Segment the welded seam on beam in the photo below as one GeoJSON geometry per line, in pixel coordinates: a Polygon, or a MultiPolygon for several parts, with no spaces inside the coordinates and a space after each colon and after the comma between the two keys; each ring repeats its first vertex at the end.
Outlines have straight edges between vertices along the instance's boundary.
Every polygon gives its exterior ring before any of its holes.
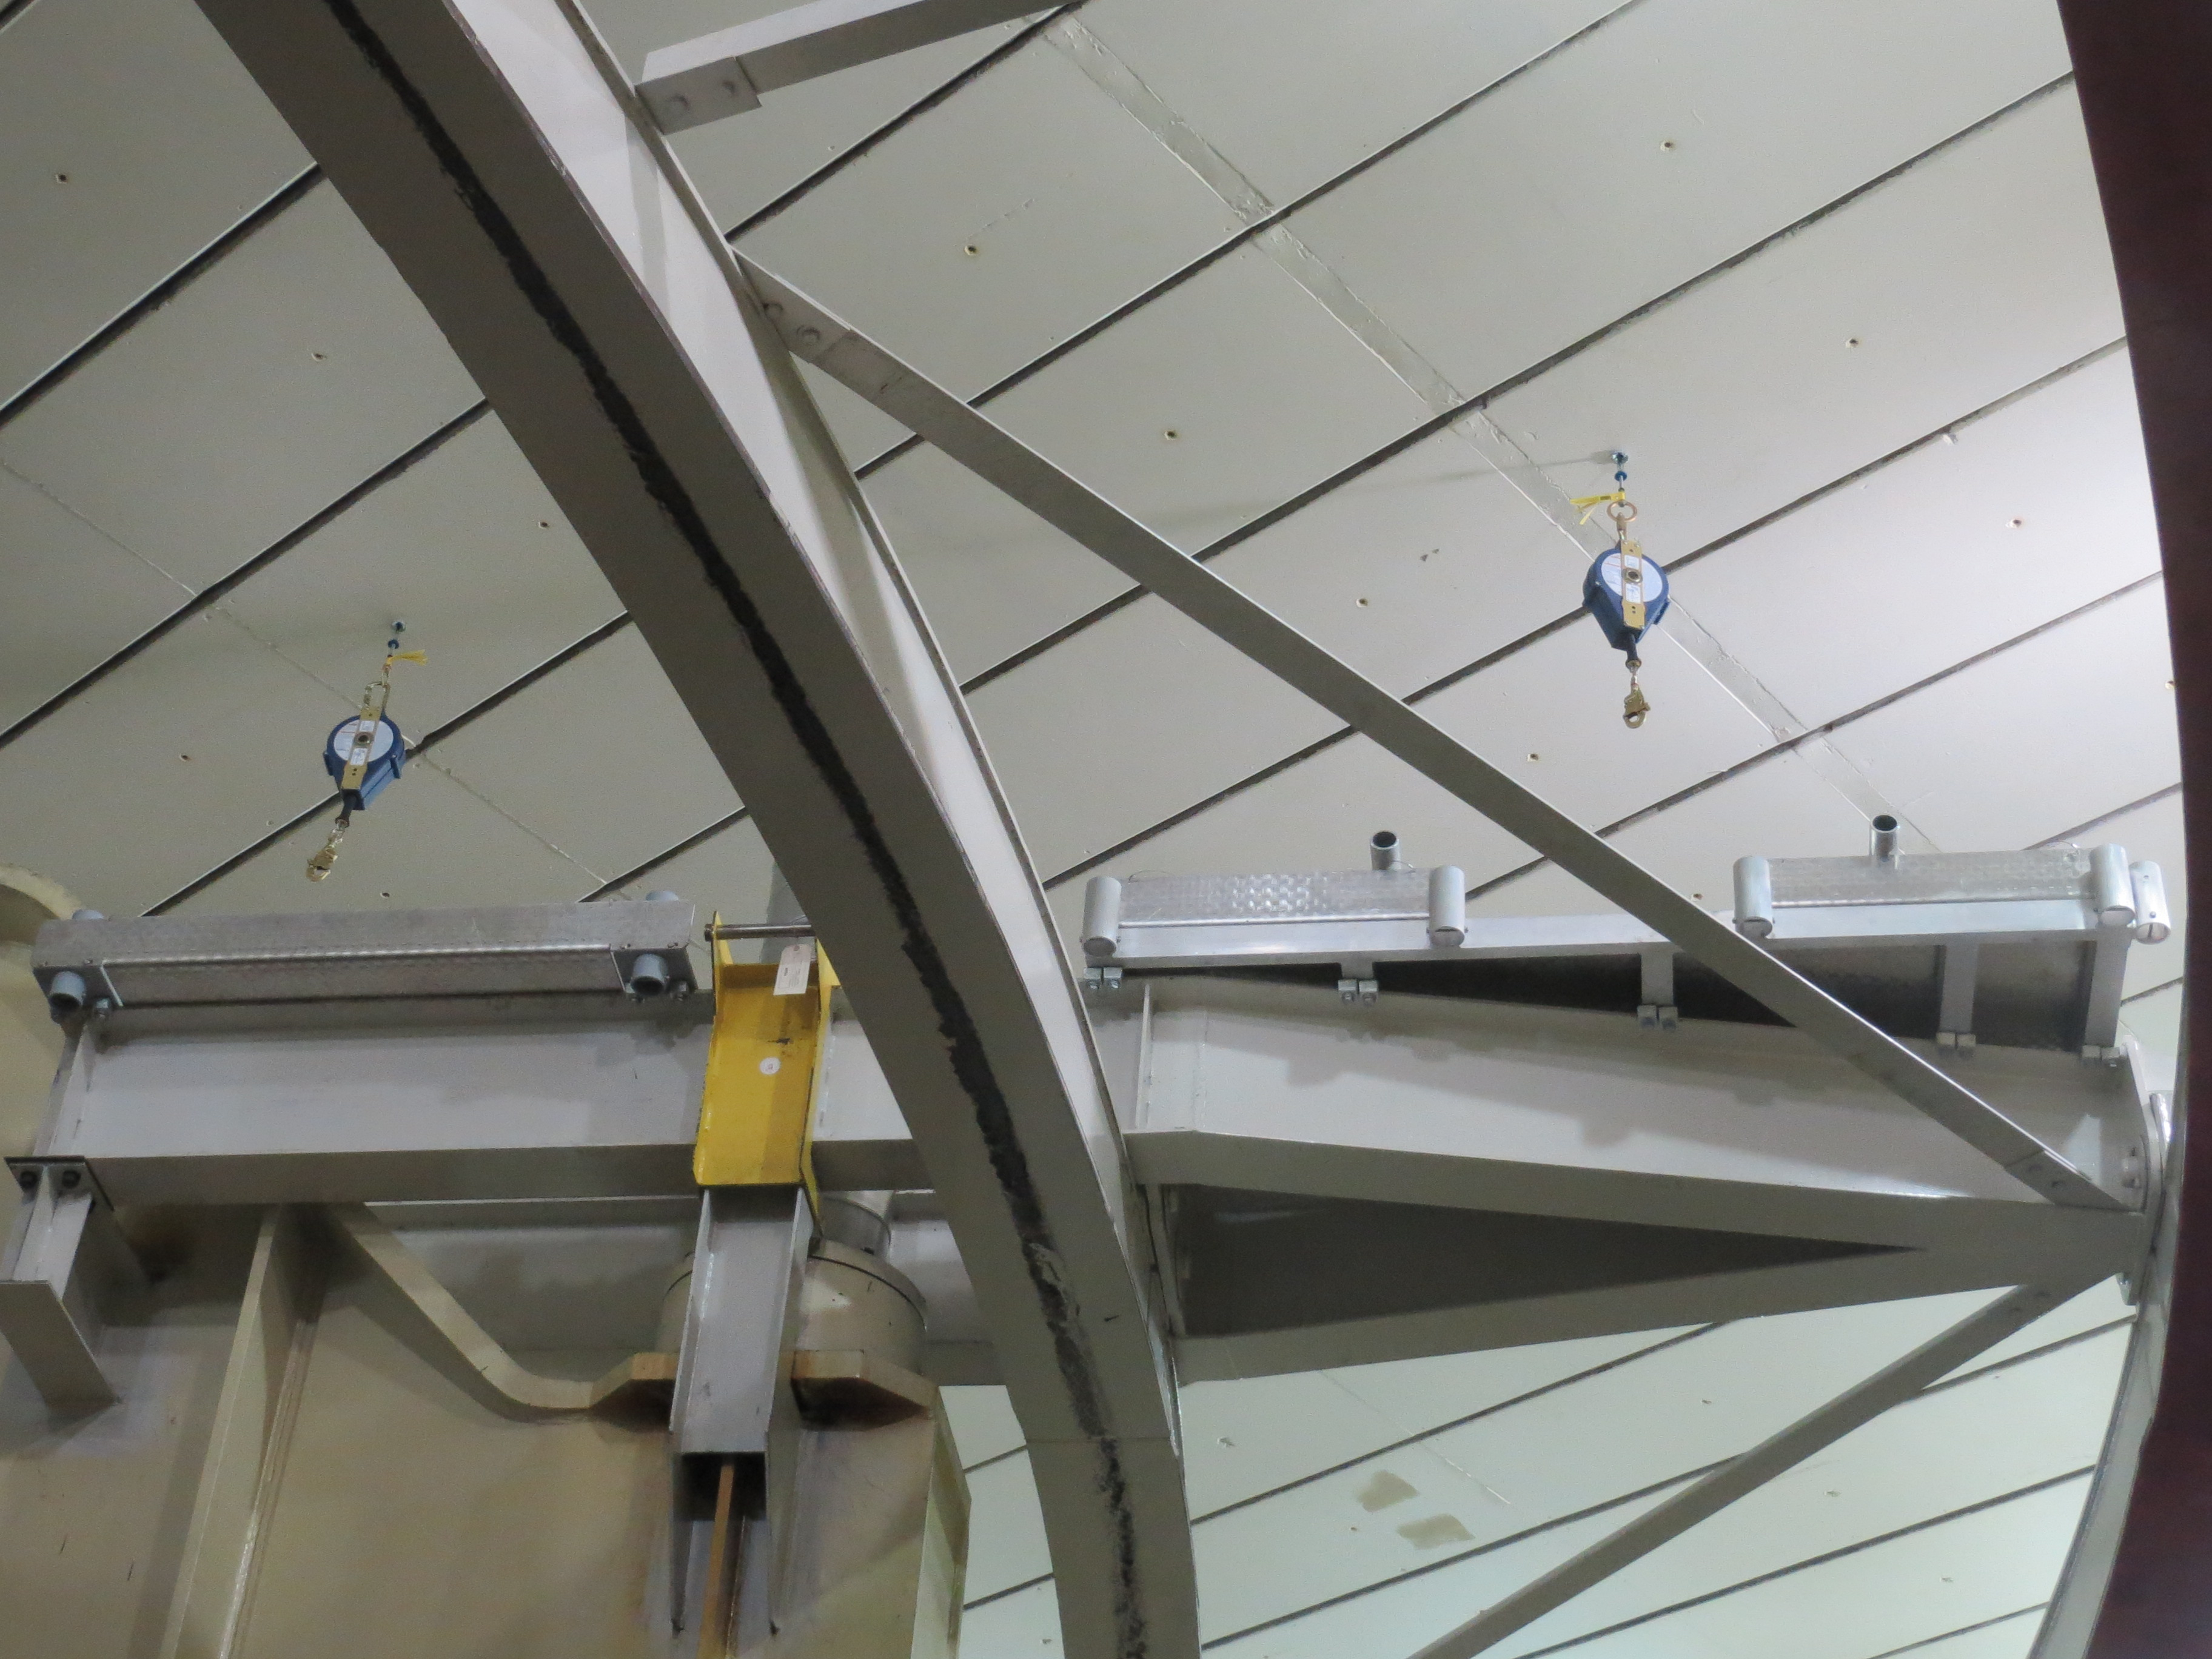
{"type": "Polygon", "coordinates": [[[152,313],[160,310],[256,233],[266,227],[322,180],[321,169],[311,165],[82,342],[0,405],[0,427],[3,427],[64,382],[152,313]]]}
{"type": "MultiPolygon", "coordinates": [[[[2124,343],[2115,341],[1790,501],[1696,549],[1668,566],[1671,572],[1694,563],[1787,518],[2081,371],[2121,349],[2124,343]]],[[[1078,861],[1044,882],[1048,889],[1081,876],[1356,735],[1351,726],[1344,726],[1108,848],[1078,861]]],[[[1741,762],[1597,830],[1602,836],[1720,783],[1742,771],[1847,723],[2001,650],[2126,593],[2123,588],[2006,642],[1832,721],[1771,745],[1741,762]]],[[[1409,705],[1421,702],[1583,619],[1579,608],[1559,616],[1477,659],[1413,690],[1404,699],[1409,705]]],[[[1474,890],[1470,896],[1548,862],[1539,859],[1508,872],[1474,890]]],[[[970,691],[987,681],[981,674],[963,689],[970,691]]]]}
{"type": "Polygon", "coordinates": [[[488,405],[480,401],[452,419],[288,532],[244,563],[199,591],[185,603],[1,732],[0,750],[17,740],[186,623],[219,604],[233,592],[374,493],[401,477],[470,427],[488,410],[488,405]]]}
{"type": "MultiPolygon", "coordinates": [[[[507,702],[595,646],[631,625],[625,613],[614,617],[557,652],[494,693],[426,733],[408,748],[408,757],[415,758],[504,705],[507,702]]],[[[149,908],[143,914],[150,916],[166,914],[263,854],[338,804],[338,795],[331,793],[149,908]]]]}
{"type": "Polygon", "coordinates": [[[1911,1536],[2090,1477],[2097,1471],[2094,1464],[2040,1480],[1739,1582],[1542,1648],[1524,1651],[1516,1659],[1540,1659],[1663,1619],[1911,1536]]]}
{"type": "Polygon", "coordinates": [[[1058,19],[1079,9],[1086,0],[1072,0],[1047,16],[1024,26],[1007,40],[936,88],[876,128],[831,161],[823,165],[722,234],[726,241],[734,245],[739,239],[776,217],[807,195],[872,151],[877,146],[946,100],[1018,51],[1058,19]]]}

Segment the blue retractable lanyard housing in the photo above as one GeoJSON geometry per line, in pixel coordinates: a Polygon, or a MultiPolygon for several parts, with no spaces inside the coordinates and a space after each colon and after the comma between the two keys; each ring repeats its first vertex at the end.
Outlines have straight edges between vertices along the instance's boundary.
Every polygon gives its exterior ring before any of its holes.
{"type": "MultiPolygon", "coordinates": [[[[362,811],[402,772],[406,753],[404,740],[396,724],[386,715],[377,721],[378,729],[372,740],[370,755],[359,789],[340,791],[347,811],[362,811]]],[[[357,718],[348,718],[333,729],[327,739],[323,758],[325,769],[334,783],[342,781],[348,764],[356,729],[362,722],[357,718]]]]}
{"type": "Polygon", "coordinates": [[[1664,568],[1647,556],[1639,556],[1645,621],[1642,628],[1630,628],[1624,615],[1620,549],[1609,549],[1593,563],[1585,579],[1583,594],[1583,607],[1596,620],[1612,647],[1634,658],[1641,637],[1662,619],[1669,602],[1669,586],[1664,568]]]}

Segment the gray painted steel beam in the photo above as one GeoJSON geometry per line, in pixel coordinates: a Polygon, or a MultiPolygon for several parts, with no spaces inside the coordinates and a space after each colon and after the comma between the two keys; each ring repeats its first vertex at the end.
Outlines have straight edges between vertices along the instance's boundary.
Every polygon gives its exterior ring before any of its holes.
{"type": "Polygon", "coordinates": [[[1444,732],[1421,714],[925,376],[749,260],[745,268],[791,349],[1161,599],[1478,811],[1983,1152],[2029,1187],[2059,1202],[2095,1208],[2127,1207],[2027,1131],[1444,732]]]}
{"type": "Polygon", "coordinates": [[[757,107],[759,94],[1042,10],[1036,0],[814,0],[809,3],[651,52],[636,91],[664,132],[679,131],[757,107]]]}
{"type": "Polygon", "coordinates": [[[1088,1659],[1195,1652],[1195,1592],[1169,1376],[1143,1281],[1125,1255],[1127,1175],[1073,981],[955,688],[795,369],[762,319],[722,240],[589,24],[557,0],[203,0],[205,10],[423,301],[608,576],[769,841],[866,1022],[975,1279],[1036,1464],[1069,1653],[1088,1659]]]}
{"type": "Polygon", "coordinates": [[[1790,1469],[2001,1341],[2077,1292],[2077,1285],[2061,1291],[2032,1286],[2013,1291],[1848,1391],[1693,1484],[1610,1535],[1419,1650],[1413,1659],[1472,1659],[1575,1596],[1634,1563],[1695,1524],[1790,1469]]]}

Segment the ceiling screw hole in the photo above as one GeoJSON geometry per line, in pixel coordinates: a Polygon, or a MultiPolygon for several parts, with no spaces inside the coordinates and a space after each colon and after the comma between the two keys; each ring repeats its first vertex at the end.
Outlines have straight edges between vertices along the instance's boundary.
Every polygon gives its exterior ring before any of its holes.
{"type": "Polygon", "coordinates": [[[538,522],[538,527],[542,529],[550,529],[550,520],[541,519],[538,522]]]}
{"type": "Polygon", "coordinates": [[[1527,758],[1532,762],[1539,761],[1540,757],[1539,751],[1528,751],[1527,758]]]}
{"type": "Polygon", "coordinates": [[[980,255],[980,245],[970,243],[964,246],[963,252],[968,257],[975,257],[980,255]]]}
{"type": "Polygon", "coordinates": [[[2024,518],[2014,516],[2008,520],[2010,527],[2016,529],[2024,527],[2025,521],[2024,518]]]}
{"type": "Polygon", "coordinates": [[[1850,337],[1846,342],[1847,347],[1856,349],[1863,343],[1860,337],[1850,337]]]}
{"type": "Polygon", "coordinates": [[[1367,607],[1370,604],[1370,600],[1364,597],[1361,597],[1356,599],[1357,605],[1360,607],[1367,607]]]}
{"type": "Polygon", "coordinates": [[[311,353],[313,360],[318,362],[327,361],[326,354],[319,349],[311,353]]]}
{"type": "Polygon", "coordinates": [[[1670,139],[1662,140],[1660,146],[1662,150],[1672,151],[1676,148],[1676,141],[1670,139]]]}
{"type": "Polygon", "coordinates": [[[1181,434],[1178,429],[1170,428],[1164,429],[1163,436],[1165,441],[1173,441],[1179,440],[1181,434]]]}
{"type": "Polygon", "coordinates": [[[70,182],[70,175],[65,172],[58,172],[55,175],[55,182],[64,185],[70,182]]]}

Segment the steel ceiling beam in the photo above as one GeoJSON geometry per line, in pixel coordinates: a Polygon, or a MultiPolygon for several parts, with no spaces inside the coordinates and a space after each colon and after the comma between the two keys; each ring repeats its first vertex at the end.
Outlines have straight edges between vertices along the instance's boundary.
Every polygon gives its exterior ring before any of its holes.
{"type": "Polygon", "coordinates": [[[207,13],[425,304],[610,579],[765,835],[868,1024],[976,1285],[1033,1456],[1058,1581],[1066,1651],[1090,1659],[1168,1659],[1196,1652],[1195,1592],[1164,1348],[1127,1243],[1126,1171],[1073,980],[957,691],[794,368],[755,308],[726,246],[587,21],[555,0],[203,0],[207,13]]]}
{"type": "Polygon", "coordinates": [[[2106,1210],[2128,1207],[2021,1126],[1436,726],[1425,717],[894,355],[756,264],[742,261],[790,349],[1196,623],[1489,818],[2006,1169],[2023,1183],[2057,1202],[2106,1210]]]}

